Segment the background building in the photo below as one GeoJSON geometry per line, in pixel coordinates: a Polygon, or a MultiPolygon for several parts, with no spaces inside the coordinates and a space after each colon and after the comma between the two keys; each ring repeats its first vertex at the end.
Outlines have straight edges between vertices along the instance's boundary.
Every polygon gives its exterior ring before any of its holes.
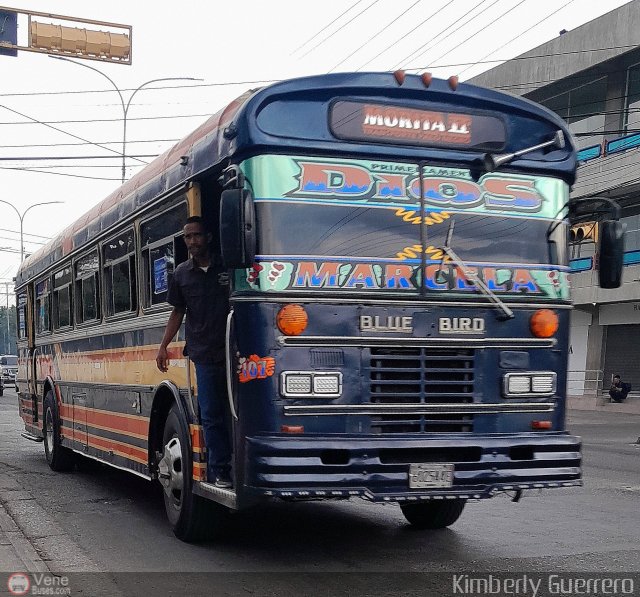
{"type": "Polygon", "coordinates": [[[575,372],[571,375],[570,392],[577,394],[594,387],[592,381],[597,375],[607,389],[612,375],[616,372],[633,385],[633,390],[640,390],[640,0],[633,1],[571,31],[563,32],[555,39],[473,78],[469,82],[523,96],[547,106],[567,120],[580,148],[578,178],[571,197],[602,196],[615,199],[622,207],[623,220],[626,224],[623,286],[613,291],[598,288],[594,260],[597,227],[588,225],[572,231],[571,257],[573,298],[576,307],[572,316],[570,369],[575,372]]]}

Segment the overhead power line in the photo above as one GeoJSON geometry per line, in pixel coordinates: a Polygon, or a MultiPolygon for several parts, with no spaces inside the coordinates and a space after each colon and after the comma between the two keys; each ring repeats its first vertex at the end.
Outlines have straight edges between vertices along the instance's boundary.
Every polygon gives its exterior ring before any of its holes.
{"type": "Polygon", "coordinates": [[[40,170],[36,168],[24,167],[10,167],[0,166],[0,170],[23,171],[23,172],[36,173],[46,174],[60,176],[64,176],[92,180],[112,181],[121,182],[121,178],[112,178],[91,176],[77,175],[74,174],[40,170]]]}
{"type": "MultiPolygon", "coordinates": [[[[281,79],[261,79],[263,80],[243,81],[231,81],[216,83],[205,83],[189,85],[167,85],[150,88],[148,91],[164,90],[171,89],[185,89],[203,87],[220,87],[245,85],[268,84],[277,82],[281,79]]],[[[49,91],[37,92],[26,92],[0,93],[0,97],[14,97],[40,95],[47,96],[83,94],[96,93],[94,94],[107,93],[114,93],[113,87],[106,89],[84,90],[49,91]]],[[[137,90],[133,88],[124,88],[119,90],[124,92],[137,90]]]]}
{"type": "MultiPolygon", "coordinates": [[[[621,50],[637,48],[638,44],[615,46],[604,46],[596,48],[588,48],[566,52],[555,52],[539,55],[498,58],[494,59],[452,63],[438,66],[438,68],[452,68],[466,66],[472,66],[480,64],[494,64],[519,60],[528,60],[558,56],[572,55],[612,50],[621,50]]],[[[89,90],[70,90],[50,92],[46,91],[38,91],[14,93],[0,93],[0,98],[67,95],[79,95],[103,93],[113,93],[113,89],[89,90]]],[[[253,85],[282,82],[284,78],[277,79],[242,81],[229,81],[217,83],[185,86],[175,85],[154,87],[153,90],[176,89],[194,87],[219,87],[243,85],[253,85]]],[[[520,85],[552,82],[557,79],[531,82],[527,82],[511,86],[505,86],[500,88],[516,88],[520,85]]],[[[427,66],[407,67],[405,70],[426,70],[427,66]]],[[[205,117],[211,116],[211,113],[197,115],[187,115],[183,117],[194,117],[198,116],[205,117]]],[[[370,61],[364,64],[356,70],[361,69],[379,56],[377,55],[370,61]]],[[[402,36],[406,37],[417,28],[402,36]]],[[[396,44],[400,40],[396,40],[390,47],[396,44]]],[[[134,91],[128,89],[124,89],[121,91],[134,91]]],[[[136,118],[128,118],[128,120],[136,120],[136,118]]],[[[164,118],[173,118],[171,115],[164,118]]],[[[451,0],[449,4],[457,0],[451,0]]],[[[11,123],[0,123],[1,124],[13,124],[11,123]]],[[[388,70],[390,72],[396,68],[388,70]]]]}
{"type": "Polygon", "coordinates": [[[382,55],[386,53],[389,49],[393,47],[402,40],[407,38],[418,29],[420,28],[441,11],[444,6],[452,6],[457,0],[448,0],[445,4],[436,8],[429,16],[424,19],[410,31],[406,33],[403,33],[401,37],[395,40],[372,58],[356,69],[356,71],[361,71],[366,66],[382,55]]]}
{"type": "Polygon", "coordinates": [[[340,14],[324,27],[301,45],[292,51],[290,55],[294,54],[300,50],[316,38],[341,18],[347,14],[364,0],[357,0],[354,4],[340,14]]]}
{"type": "MultiPolygon", "coordinates": [[[[438,65],[438,68],[455,67],[464,66],[468,65],[473,66],[479,64],[492,64],[500,62],[513,62],[530,60],[560,56],[576,55],[585,53],[589,53],[612,50],[623,50],[627,49],[638,48],[638,44],[631,45],[613,46],[568,51],[552,52],[546,54],[542,54],[527,56],[518,56],[509,58],[495,59],[482,61],[464,62],[438,65]]],[[[405,70],[423,70],[429,67],[427,66],[405,68],[405,70]]],[[[575,75],[583,78],[591,76],[582,74],[580,75],[575,75]]],[[[517,85],[523,85],[531,82],[522,82],[517,85]]],[[[566,77],[558,80],[564,80],[566,77]]],[[[548,80],[554,81],[559,79],[548,80]]]]}
{"type": "MultiPolygon", "coordinates": [[[[106,150],[107,151],[117,154],[117,156],[122,157],[122,153],[107,146],[101,145],[90,141],[84,138],[68,132],[41,121],[4,105],[0,105],[3,108],[24,118],[25,118],[61,133],[85,142],[91,143],[91,144],[106,150]]],[[[139,161],[141,161],[137,158],[132,158],[139,161]]]]}
{"type": "Polygon", "coordinates": [[[390,26],[392,25],[416,6],[422,0],[416,0],[410,7],[406,9],[392,21],[383,25],[383,27],[366,41],[345,57],[335,65],[328,71],[329,73],[334,71],[337,67],[341,65],[361,50],[370,43],[377,37],[383,33],[388,32],[390,26]]]}
{"type": "MultiPolygon", "coordinates": [[[[18,238],[14,238],[2,236],[0,236],[0,240],[2,240],[12,242],[20,243],[20,239],[18,238]]],[[[31,244],[42,245],[46,244],[46,242],[31,240],[23,239],[25,244],[26,243],[31,244]]]]}
{"type": "Polygon", "coordinates": [[[467,71],[474,66],[481,63],[490,56],[507,46],[547,20],[552,16],[559,12],[575,1],[576,0],[568,0],[564,5],[558,8],[540,20],[535,23],[524,31],[520,32],[512,38],[487,54],[481,58],[473,65],[468,66],[462,71],[457,74],[460,78],[463,73],[467,71]]]}
{"type": "MultiPolygon", "coordinates": [[[[503,18],[526,2],[528,0],[521,0],[520,2],[505,12],[501,14],[495,19],[492,21],[491,25],[494,25],[503,18]]],[[[483,27],[480,27],[477,31],[470,35],[465,36],[464,40],[457,44],[456,50],[471,40],[477,35],[487,30],[483,27]]],[[[448,50],[436,58],[431,61],[433,68],[437,67],[436,62],[448,54],[448,50]]],[[[492,4],[489,8],[491,8],[492,4]]]]}
{"type": "MultiPolygon", "coordinates": [[[[0,125],[14,125],[37,124],[49,125],[52,124],[74,124],[83,123],[106,122],[122,122],[124,118],[99,119],[92,118],[88,119],[63,120],[51,121],[18,121],[0,122],[0,125]]],[[[211,112],[206,114],[176,115],[163,115],[159,116],[127,118],[127,122],[136,121],[171,119],[205,117],[207,118],[211,116],[211,112]]],[[[94,145],[99,145],[97,142],[85,141],[88,143],[94,145]]]]}
{"type": "MultiPolygon", "coordinates": [[[[107,156],[97,155],[95,156],[24,156],[0,157],[0,161],[38,161],[61,160],[66,160],[107,159],[115,159],[119,157],[109,155],[107,156]]],[[[160,154],[151,154],[129,155],[128,153],[127,157],[138,158],[156,158],[160,154]]]]}
{"type": "MultiPolygon", "coordinates": [[[[91,142],[81,142],[79,143],[52,143],[30,144],[25,144],[11,145],[3,144],[1,149],[12,148],[24,148],[47,147],[76,147],[94,144],[91,142]]],[[[159,143],[170,142],[175,143],[181,140],[179,139],[151,139],[147,140],[137,140],[127,141],[128,144],[155,143],[159,143]]],[[[122,145],[122,139],[115,141],[104,141],[98,142],[102,145],[115,144],[122,145]]]]}
{"type": "MultiPolygon", "coordinates": [[[[395,70],[403,65],[409,60],[421,55],[429,49],[437,45],[437,40],[448,31],[454,27],[456,27],[456,29],[444,37],[443,40],[459,30],[478,16],[478,15],[471,16],[468,20],[461,24],[461,19],[465,18],[481,8],[484,3],[489,0],[482,0],[481,3],[473,7],[463,14],[461,18],[455,17],[448,26],[444,28],[436,35],[428,41],[396,63],[390,70],[395,70]]],[[[500,0],[494,0],[494,1],[489,7],[489,8],[498,2],[500,0]]]]}
{"type": "Polygon", "coordinates": [[[327,41],[332,37],[374,6],[380,1],[378,0],[374,0],[368,7],[364,9],[328,36],[322,40],[301,56],[301,59],[305,57],[327,41]]]}
{"type": "MultiPolygon", "coordinates": [[[[23,232],[22,235],[24,237],[30,236],[36,238],[45,239],[46,241],[51,240],[51,237],[35,234],[23,232]]],[[[18,230],[14,230],[10,229],[0,228],[0,232],[8,232],[13,234],[20,235],[20,231],[18,230]]],[[[18,240],[19,242],[19,239],[15,239],[18,240]]]]}

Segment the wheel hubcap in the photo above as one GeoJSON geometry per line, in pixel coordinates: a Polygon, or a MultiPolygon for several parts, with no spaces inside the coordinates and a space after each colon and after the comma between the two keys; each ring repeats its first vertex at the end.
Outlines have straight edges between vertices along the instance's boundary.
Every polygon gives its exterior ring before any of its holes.
{"type": "Polygon", "coordinates": [[[163,485],[166,496],[171,499],[174,505],[178,508],[181,507],[183,487],[183,472],[181,446],[178,438],[173,438],[165,445],[163,456],[158,465],[160,482],[163,485]]]}

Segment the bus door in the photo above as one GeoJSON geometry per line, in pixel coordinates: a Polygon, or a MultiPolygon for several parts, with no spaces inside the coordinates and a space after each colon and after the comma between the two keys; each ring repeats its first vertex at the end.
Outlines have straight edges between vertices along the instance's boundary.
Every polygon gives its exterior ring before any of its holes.
{"type": "Polygon", "coordinates": [[[25,318],[27,346],[25,357],[26,357],[26,366],[27,390],[32,400],[32,409],[34,426],[39,420],[39,415],[37,406],[38,402],[37,397],[37,369],[36,365],[37,351],[38,350],[35,346],[35,326],[34,322],[35,304],[34,284],[29,284],[27,288],[27,294],[26,298],[27,302],[26,309],[25,318]]]}

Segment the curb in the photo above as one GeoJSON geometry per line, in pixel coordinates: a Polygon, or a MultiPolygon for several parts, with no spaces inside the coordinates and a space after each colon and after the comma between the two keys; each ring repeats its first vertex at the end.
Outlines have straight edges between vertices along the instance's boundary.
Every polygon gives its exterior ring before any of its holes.
{"type": "MultiPolygon", "coordinates": [[[[6,538],[10,544],[16,560],[20,560],[25,568],[20,572],[39,573],[50,573],[51,571],[45,562],[22,532],[18,525],[5,508],[4,502],[0,501],[0,538],[6,538]]],[[[18,573],[18,570],[13,571],[18,573]]]]}

